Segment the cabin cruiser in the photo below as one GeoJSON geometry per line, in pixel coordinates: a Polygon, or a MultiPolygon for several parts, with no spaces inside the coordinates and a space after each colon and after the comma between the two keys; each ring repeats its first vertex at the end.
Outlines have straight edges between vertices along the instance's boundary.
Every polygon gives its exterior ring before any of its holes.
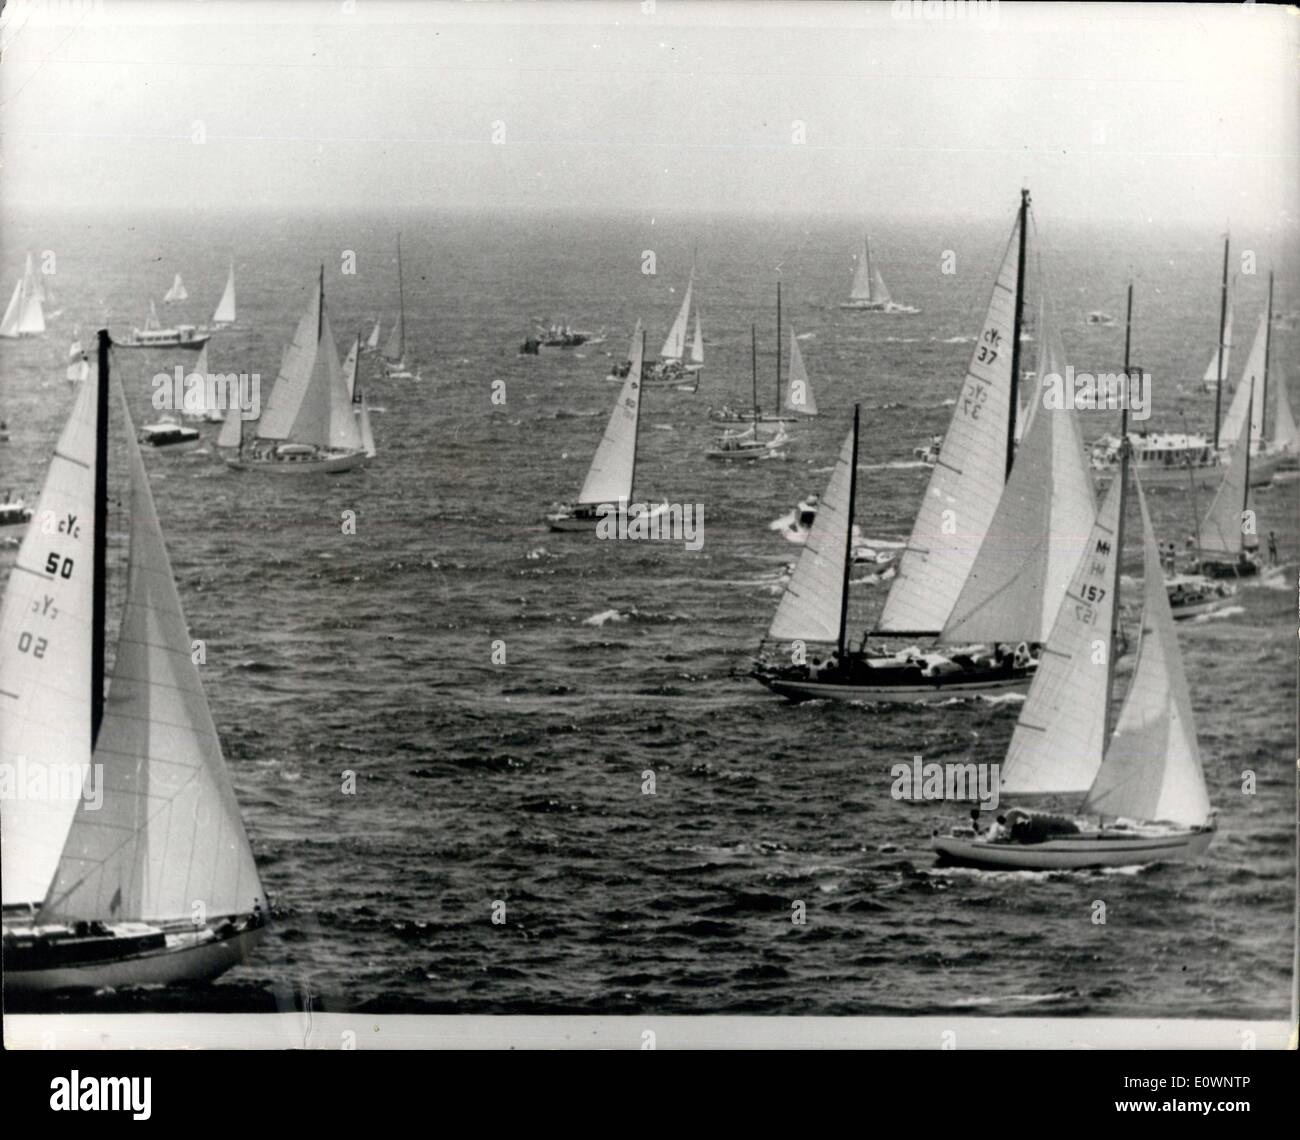
{"type": "Polygon", "coordinates": [[[168,418],[152,424],[142,425],[139,436],[140,444],[148,447],[159,453],[167,453],[191,451],[198,447],[201,441],[200,432],[195,428],[184,426],[168,418]]]}

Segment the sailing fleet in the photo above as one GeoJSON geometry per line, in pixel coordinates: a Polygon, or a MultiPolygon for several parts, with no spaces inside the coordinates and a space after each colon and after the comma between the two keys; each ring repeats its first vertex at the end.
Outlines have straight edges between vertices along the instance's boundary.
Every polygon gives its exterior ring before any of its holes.
{"type": "MultiPolygon", "coordinates": [[[[1127,430],[1090,454],[1077,409],[1050,409],[1020,392],[1034,377],[1064,370],[1065,355],[1044,288],[1036,312],[1037,368],[1024,368],[1030,196],[1023,190],[957,399],[905,543],[862,539],[857,508],[873,491],[857,403],[823,490],[773,525],[800,549],[748,673],[779,697],[956,708],[971,697],[1024,696],[1004,764],[1001,792],[1014,803],[994,821],[936,828],[929,840],[940,861],[993,869],[1056,870],[1196,858],[1216,833],[1174,620],[1177,608],[1203,613],[1225,595],[1205,583],[1257,573],[1257,539],[1242,527],[1261,465],[1277,471],[1300,454],[1284,384],[1274,382],[1273,436],[1266,433],[1273,284],[1246,365],[1202,462],[1165,460],[1163,444],[1127,430]],[[1152,525],[1142,484],[1160,485],[1169,467],[1188,485],[1197,532],[1193,574],[1172,574],[1152,525]],[[1136,508],[1143,561],[1140,632],[1132,654],[1120,624],[1125,517],[1136,508]],[[873,628],[856,632],[849,617],[853,566],[874,561],[890,584],[873,628]],[[1214,469],[1214,495],[1203,516],[1194,502],[1200,469],[1214,469]],[[1118,662],[1128,653],[1133,665],[1117,714],[1118,662]],[[1107,489],[1099,506],[1093,484],[1100,471],[1107,489]]],[[[361,358],[377,354],[386,380],[420,380],[407,340],[401,241],[397,235],[397,315],[381,353],[381,319],[354,335],[341,361],[320,269],[256,423],[235,406],[186,405],[187,425],[164,420],[135,432],[110,348],[194,347],[204,375],[212,334],[236,327],[234,261],[210,325],[161,328],[153,303],[145,326],[118,340],[101,330],[93,357],[74,331],[66,373],[76,397],[35,510],[7,500],[6,523],[27,527],[0,611],[0,755],[46,772],[103,770],[98,811],[83,797],[2,800],[5,984],[18,992],[209,980],[245,959],[264,931],[268,907],[197,668],[142,455],[197,445],[203,423],[221,424],[214,446],[229,469],[248,474],[337,474],[364,467],[377,455],[361,358]],[[132,528],[117,651],[107,655],[107,511],[113,394],[117,397],[132,528]],[[34,519],[59,519],[54,534],[34,519]]],[[[543,521],[554,532],[596,534],[617,514],[621,534],[655,523],[670,504],[636,501],[638,448],[646,391],[698,388],[705,358],[695,266],[658,357],[647,357],[644,326],[637,320],[626,359],[609,374],[621,386],[575,499],[555,505],[543,521]]],[[[750,408],[722,406],[710,418],[725,428],[704,456],[726,462],[777,457],[793,439],[786,426],[822,415],[796,329],[785,321],[777,282],[775,383],[767,410],[759,402],[757,325],[751,325],[750,408]]],[[[0,328],[6,338],[43,334],[45,291],[28,258],[0,328]]],[[[918,312],[892,300],[865,235],[845,310],[884,314],[918,312]]],[[[1205,378],[1221,403],[1231,361],[1232,320],[1225,244],[1219,342],[1205,378]]],[[[163,302],[178,305],[189,296],[178,272],[163,302]]],[[[1123,361],[1127,377],[1133,315],[1130,289],[1123,361]]]]}

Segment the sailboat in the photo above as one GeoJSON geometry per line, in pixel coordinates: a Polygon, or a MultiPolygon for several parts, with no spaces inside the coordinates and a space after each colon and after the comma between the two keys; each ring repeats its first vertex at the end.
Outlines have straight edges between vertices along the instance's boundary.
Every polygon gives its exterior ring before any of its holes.
{"type": "Polygon", "coordinates": [[[0,761],[30,786],[60,790],[57,794],[0,797],[4,984],[7,995],[207,981],[245,960],[265,930],[267,904],[192,651],[192,644],[123,391],[118,387],[130,488],[130,539],[123,614],[111,671],[107,668],[106,571],[109,427],[109,337],[101,330],[95,379],[83,385],[53,456],[36,515],[61,520],[54,530],[30,524],[0,610],[0,761]]]}
{"type": "Polygon", "coordinates": [[[377,454],[374,441],[368,406],[364,391],[358,379],[358,367],[362,343],[359,333],[354,338],[354,342],[343,365],[343,372],[357,425],[358,431],[367,462],[377,454]]]}
{"type": "Polygon", "coordinates": [[[404,284],[400,238],[400,232],[397,236],[397,267],[399,291],[399,312],[398,317],[384,349],[385,365],[385,376],[390,379],[405,380],[421,380],[418,365],[413,372],[406,359],[404,293],[404,284]]]}
{"type": "Polygon", "coordinates": [[[778,280],[776,300],[777,342],[775,388],[773,411],[764,413],[758,403],[756,384],[753,392],[754,404],[751,411],[738,410],[726,405],[709,413],[709,418],[715,422],[784,424],[794,416],[815,416],[818,412],[816,402],[796,338],[792,328],[788,384],[783,385],[781,372],[782,304],[781,284],[778,280]]]}
{"type": "Polygon", "coordinates": [[[374,324],[369,335],[364,342],[362,350],[364,354],[370,354],[378,351],[381,332],[381,317],[376,317],[374,324]]]}
{"type": "Polygon", "coordinates": [[[204,384],[194,387],[186,386],[183,414],[187,420],[217,423],[223,422],[224,416],[220,408],[215,406],[207,406],[207,398],[212,392],[212,385],[206,381],[209,375],[208,352],[206,344],[201,350],[194,366],[188,375],[196,375],[204,378],[204,384]]]}
{"type": "Polygon", "coordinates": [[[869,236],[864,234],[861,253],[857,260],[849,300],[839,306],[844,309],[879,312],[890,314],[914,314],[919,312],[919,308],[894,302],[879,270],[871,261],[869,236]]]}
{"type": "Polygon", "coordinates": [[[87,353],[83,349],[79,335],[79,329],[74,329],[74,335],[68,351],[68,363],[65,374],[67,381],[73,384],[84,382],[89,375],[90,367],[87,353]]]}
{"type": "MultiPolygon", "coordinates": [[[[325,303],[322,266],[316,289],[288,347],[251,445],[244,445],[241,420],[239,440],[232,455],[227,444],[218,439],[218,446],[226,449],[225,462],[237,470],[260,470],[279,474],[324,472],[337,474],[362,465],[367,457],[330,326],[325,303]]],[[[222,438],[230,440],[229,432],[223,426],[222,438]]]]}
{"type": "Polygon", "coordinates": [[[236,297],[235,282],[232,259],[229,266],[227,281],[221,297],[212,317],[211,326],[216,329],[231,328],[236,325],[236,297]]]}
{"type": "Polygon", "coordinates": [[[0,337],[11,338],[42,335],[47,330],[43,306],[43,291],[39,278],[34,271],[32,258],[30,252],[26,259],[24,273],[17,283],[8,305],[0,321],[0,337]]]}
{"type": "Polygon", "coordinates": [[[188,293],[182,281],[181,274],[175,274],[172,286],[168,289],[163,298],[164,304],[169,304],[182,302],[188,299],[188,293]]]}
{"type": "Polygon", "coordinates": [[[563,505],[546,517],[551,531],[593,531],[602,520],[610,517],[612,509],[623,508],[630,517],[644,515],[647,519],[667,509],[667,503],[649,507],[631,502],[635,476],[642,390],[641,374],[644,355],[644,335],[638,320],[631,360],[631,366],[577,499],[574,503],[563,505]]]}
{"type": "Polygon", "coordinates": [[[1254,385],[1252,379],[1247,390],[1247,404],[1237,422],[1233,461],[1227,466],[1224,477],[1199,527],[1198,546],[1200,573],[1215,578],[1234,578],[1254,576],[1259,574],[1258,537],[1254,530],[1246,530],[1247,513],[1250,509],[1252,457],[1250,453],[1249,436],[1254,420],[1254,385]]]}
{"type": "Polygon", "coordinates": [[[1063,814],[1013,807],[985,830],[975,821],[931,838],[941,862],[995,869],[1051,870],[1134,865],[1195,858],[1209,848],[1216,825],[1206,787],[1189,694],[1164,583],[1157,544],[1140,482],[1134,475],[1143,528],[1144,570],[1142,631],[1128,693],[1112,727],[1111,711],[1115,662],[1120,652],[1117,622],[1127,462],[1111,486],[1055,620],[1040,667],[1022,709],[1001,771],[1000,795],[1069,797],[1078,805],[1075,813],[1063,814]],[[1097,645],[1105,645],[1104,664],[1098,664],[1097,645]]]}
{"type": "Polygon", "coordinates": [[[133,328],[129,335],[114,341],[115,347],[126,349],[150,349],[174,347],[187,348],[200,348],[210,339],[211,331],[197,329],[194,325],[180,323],[170,328],[162,328],[152,299],[149,305],[149,314],[143,328],[133,328]]]}
{"type": "MultiPolygon", "coordinates": [[[[753,408],[750,427],[743,431],[725,430],[713,447],[706,450],[705,457],[712,460],[727,462],[748,461],[773,457],[789,440],[783,419],[776,419],[776,431],[767,437],[761,436],[759,428],[761,423],[771,421],[762,416],[758,401],[757,389],[756,328],[751,324],[751,376],[753,408]]],[[[780,386],[778,357],[778,391],[780,386]]]]}
{"type": "Polygon", "coordinates": [[[643,366],[643,384],[647,387],[683,386],[689,382],[697,387],[704,363],[704,349],[698,305],[694,293],[695,268],[693,264],[680,308],[662,346],[658,361],[643,366]],[[688,338],[692,313],[694,317],[693,335],[688,338]]]}
{"type": "MultiPolygon", "coordinates": [[[[1017,453],[1014,448],[1014,424],[1018,410],[1019,338],[1028,196],[1025,192],[944,446],[944,460],[937,464],[874,633],[891,638],[936,638],[926,652],[914,647],[893,654],[863,643],[852,655],[846,649],[817,673],[780,655],[770,664],[763,656],[768,641],[817,641],[816,626],[797,632],[788,622],[774,622],[760,651],[754,678],[786,697],[919,702],[946,700],[950,697],[1024,691],[1037,665],[1032,648],[1044,641],[1095,512],[1077,412],[1040,410],[1026,418],[1025,436],[1017,453]]],[[[827,587],[821,572],[804,581],[800,561],[788,588],[804,600],[827,587]]],[[[813,542],[822,526],[850,527],[852,509],[824,521],[824,496],[808,541],[813,542]]],[[[833,596],[847,598],[847,569],[841,582],[832,583],[833,596]]],[[[823,541],[836,547],[842,537],[836,532],[823,541]]]]}
{"type": "Polygon", "coordinates": [[[1279,376],[1276,387],[1276,402],[1274,428],[1269,448],[1275,458],[1277,471],[1292,471],[1300,469],[1300,434],[1297,430],[1297,424],[1291,409],[1284,377],[1279,376]]]}

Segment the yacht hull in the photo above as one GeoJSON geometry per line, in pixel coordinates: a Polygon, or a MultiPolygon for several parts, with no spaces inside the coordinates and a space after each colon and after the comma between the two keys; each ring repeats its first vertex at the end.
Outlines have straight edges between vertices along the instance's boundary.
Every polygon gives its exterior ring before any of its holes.
{"type": "Polygon", "coordinates": [[[368,459],[363,451],[321,458],[258,460],[228,456],[223,457],[225,463],[233,469],[263,472],[279,475],[298,475],[328,473],[342,473],[366,465],[368,459]]]}
{"type": "Polygon", "coordinates": [[[794,701],[821,699],[877,703],[931,704],[972,697],[985,697],[1027,692],[1033,676],[1033,672],[1017,672],[1008,676],[960,680],[927,679],[918,682],[894,684],[875,684],[796,679],[757,675],[756,679],[774,692],[794,701]]]}
{"type": "Polygon", "coordinates": [[[4,990],[6,994],[38,994],[68,991],[167,985],[209,981],[248,959],[266,927],[257,927],[217,941],[197,941],[188,935],[180,936],[174,945],[137,954],[79,965],[71,964],[36,969],[4,970],[4,990]]]}
{"type": "Polygon", "coordinates": [[[1200,829],[1170,832],[1157,835],[1134,835],[1093,833],[1056,837],[1037,843],[996,842],[959,836],[934,836],[931,843],[941,863],[992,869],[1021,870],[1061,870],[1111,866],[1129,866],[1157,862],[1192,859],[1204,853],[1213,838],[1213,830],[1200,829]]]}

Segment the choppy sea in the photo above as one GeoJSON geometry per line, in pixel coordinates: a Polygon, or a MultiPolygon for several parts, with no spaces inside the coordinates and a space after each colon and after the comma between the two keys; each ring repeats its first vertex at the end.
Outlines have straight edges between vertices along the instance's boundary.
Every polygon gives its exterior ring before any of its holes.
{"type": "MultiPolygon", "coordinates": [[[[863,408],[858,521],[867,536],[906,538],[927,478],[911,450],[946,428],[1012,218],[987,225],[872,222],[873,252],[894,296],[922,312],[890,317],[842,311],[861,225],[852,219],[532,215],[18,217],[4,229],[0,283],[10,290],[26,251],[54,253],[54,317],[45,338],[0,342],[0,412],[13,438],[0,446],[0,486],[34,500],[73,394],[61,375],[73,327],[127,332],[180,271],[191,300],[159,312],[201,323],[212,313],[233,257],[241,326],[211,341],[212,368],[261,374],[265,393],[323,262],[330,319],[339,342],[396,312],[395,233],[403,233],[408,341],[424,379],[391,382],[362,362],[380,454],[368,469],[332,478],[266,479],[230,471],[212,453],[147,459],[192,636],[206,641],[205,685],[274,915],[254,960],[204,989],[64,999],[54,1008],[257,1010],[300,1007],[398,1012],[937,1013],[1278,1018],[1287,1010],[1294,927],[1297,486],[1281,480],[1255,497],[1262,531],[1275,530],[1285,569],[1243,587],[1233,607],[1179,628],[1219,833],[1200,862],[1098,873],[988,873],[936,868],[928,837],[955,809],[893,800],[891,767],[911,759],[999,761],[1018,713],[1015,699],[922,709],[785,703],[743,676],[797,550],[767,526],[824,483],[857,401],[863,408]],[[547,531],[544,513],[578,491],[617,390],[602,378],[641,318],[653,353],[677,309],[694,255],[707,357],[698,393],[652,390],[644,398],[637,495],[704,505],[704,544],[607,542],[547,531]],[[707,407],[748,399],[750,322],[757,322],[762,395],[776,386],[776,276],[823,414],[798,428],[784,458],[734,469],[706,462],[707,407]],[[534,321],[606,331],[603,344],[535,358],[516,355],[534,321]]],[[[1221,238],[1215,227],[1111,232],[1053,223],[1043,202],[1030,288],[1047,281],[1075,368],[1118,369],[1124,330],[1085,324],[1094,308],[1122,317],[1125,282],[1136,281],[1134,360],[1154,376],[1153,427],[1208,426],[1214,401],[1197,386],[1216,341],[1221,238]]],[[[1300,305],[1295,248],[1267,235],[1241,235],[1262,273],[1238,279],[1236,379],[1265,296],[1264,266],[1277,268],[1277,308],[1300,305]]],[[[137,424],[151,418],[151,379],[194,355],[115,351],[137,424]]],[[[1192,521],[1188,494],[1176,487],[1150,491],[1157,529],[1180,544],[1192,521]]],[[[866,627],[886,593],[865,577],[853,589],[854,622],[866,627]]],[[[1293,382],[1297,333],[1276,333],[1273,376],[1293,382]]],[[[1093,412],[1086,435],[1116,430],[1115,415],[1093,412]]]]}

